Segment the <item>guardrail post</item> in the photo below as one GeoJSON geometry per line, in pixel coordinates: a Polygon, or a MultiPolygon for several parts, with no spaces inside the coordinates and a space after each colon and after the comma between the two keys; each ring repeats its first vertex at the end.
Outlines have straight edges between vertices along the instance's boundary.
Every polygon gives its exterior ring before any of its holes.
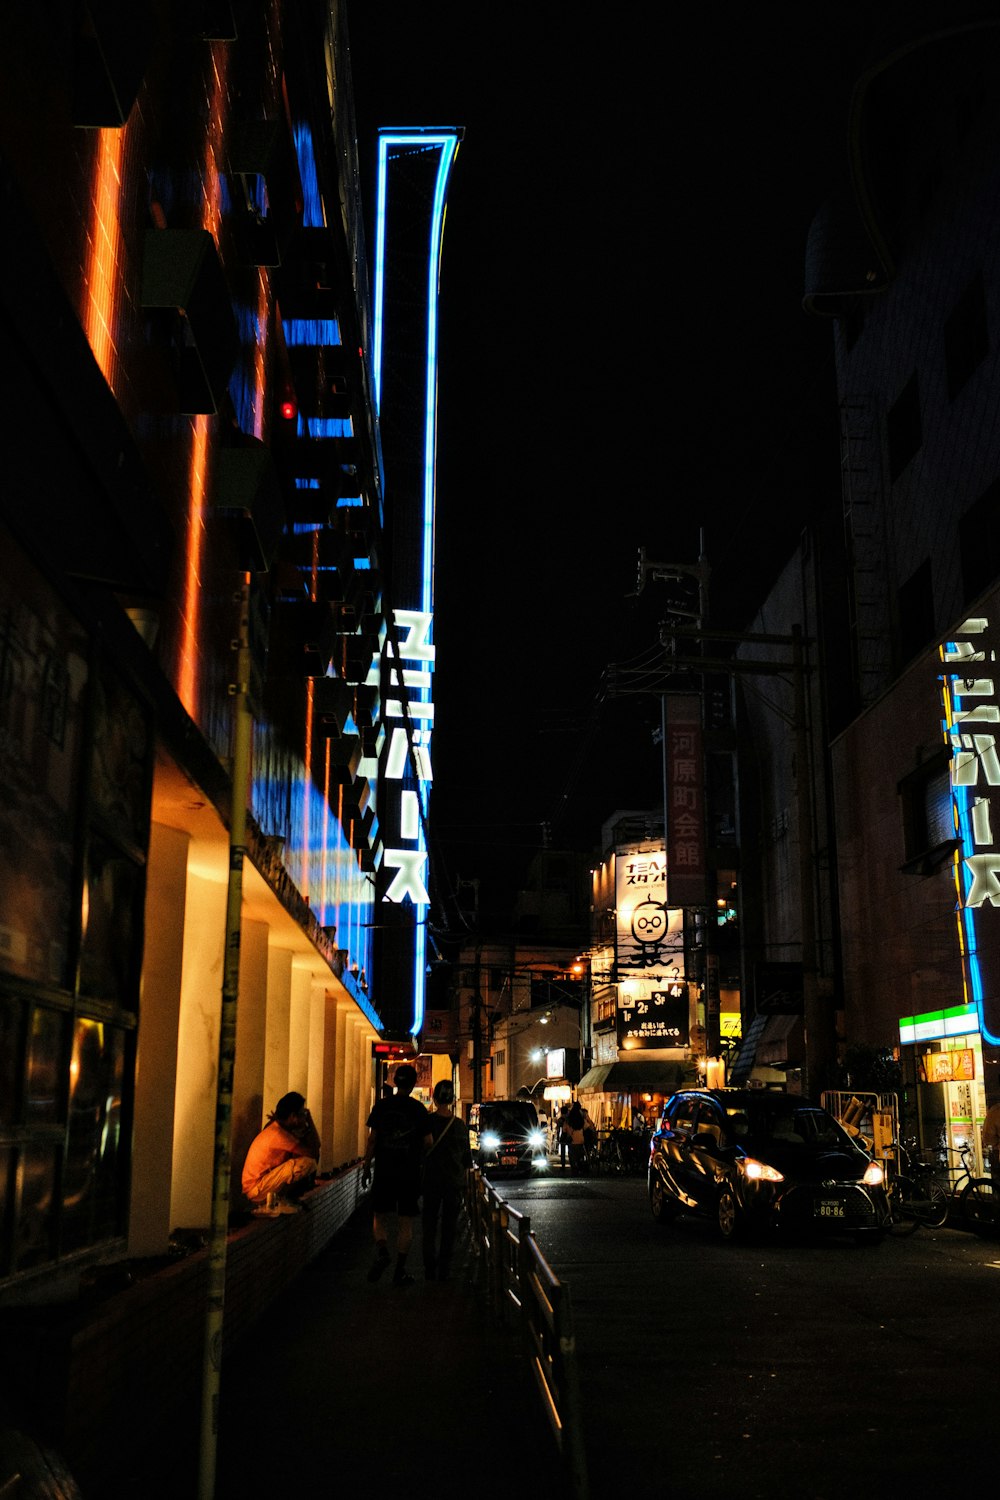
{"type": "Polygon", "coordinates": [[[566,1286],[561,1285],[556,1307],[556,1333],[558,1341],[563,1389],[564,1442],[563,1453],[573,1500],[588,1500],[589,1487],[582,1433],[582,1407],[580,1399],[574,1327],[570,1300],[566,1286]]]}

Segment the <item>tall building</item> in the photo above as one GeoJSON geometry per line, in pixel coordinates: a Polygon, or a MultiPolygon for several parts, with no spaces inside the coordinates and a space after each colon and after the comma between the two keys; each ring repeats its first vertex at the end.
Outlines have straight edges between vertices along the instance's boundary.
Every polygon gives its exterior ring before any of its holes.
{"type": "MultiPolygon", "coordinates": [[[[637,1110],[652,1119],[674,1088],[704,1080],[715,1081],[721,1072],[720,1045],[738,1033],[740,1001],[737,930],[736,869],[723,870],[717,851],[712,860],[711,884],[726,895],[707,907],[705,862],[699,862],[696,881],[686,890],[682,878],[673,877],[664,836],[664,810],[617,810],[602,827],[600,856],[592,872],[589,1017],[585,1045],[589,1066],[579,1081],[579,1093],[596,1122],[629,1127],[637,1110]],[[716,1043],[709,1044],[711,971],[720,983],[715,999],[716,1043]]],[[[703,844],[702,817],[696,832],[703,844]]],[[[726,849],[732,867],[735,848],[726,849]]]]}
{"type": "Polygon", "coordinates": [[[1000,607],[1000,444],[997,433],[1000,254],[1000,29],[982,9],[940,7],[902,18],[896,33],[874,38],[846,100],[844,183],[815,222],[808,245],[806,307],[831,318],[841,421],[842,513],[817,517],[757,620],[779,634],[798,624],[806,645],[808,753],[793,763],[794,736],[758,708],[754,744],[763,799],[759,819],[757,889],[762,895],[754,930],[778,958],[784,951],[813,985],[813,1039],[806,1009],[806,1051],[823,1034],[810,1087],[890,1088],[925,1146],[976,1144],[987,1099],[996,1093],[1000,1034],[1000,807],[996,807],[997,612],[1000,607]],[[811,871],[795,901],[782,886],[782,858],[793,882],[796,869],[811,871]]]}
{"type": "MultiPolygon", "coordinates": [[[[388,1023],[414,1030],[423,1007],[423,968],[413,953],[429,738],[428,597],[413,597],[406,552],[388,533],[427,530],[433,474],[415,496],[400,482],[389,526],[378,404],[391,359],[382,332],[396,305],[381,279],[377,325],[369,286],[344,9],[336,0],[221,5],[88,5],[13,14],[5,31],[0,143],[5,232],[0,336],[13,394],[2,411],[5,479],[0,497],[0,841],[0,1300],[62,1296],[93,1262],[164,1254],[174,1233],[210,1222],[219,1097],[231,1131],[231,1207],[237,1208],[244,1150],[279,1097],[292,1088],[306,1095],[322,1136],[323,1169],[357,1159],[373,1094],[372,1044],[388,1023]],[[402,961],[375,948],[376,915],[398,903],[409,929],[406,991],[395,980],[402,961]]],[[[434,292],[444,186],[439,176],[423,254],[434,292]]],[[[417,427],[421,441],[434,439],[429,397],[417,427]]]]}

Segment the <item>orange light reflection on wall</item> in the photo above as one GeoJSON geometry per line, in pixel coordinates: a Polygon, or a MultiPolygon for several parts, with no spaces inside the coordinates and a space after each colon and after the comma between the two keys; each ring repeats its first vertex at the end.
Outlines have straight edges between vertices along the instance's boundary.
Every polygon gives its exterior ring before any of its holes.
{"type": "Polygon", "coordinates": [[[209,429],[207,417],[201,416],[194,419],[191,455],[188,478],[188,502],[182,606],[182,624],[177,687],[178,696],[192,718],[196,718],[197,702],[197,669],[201,612],[201,577],[209,429]]]}
{"type": "Polygon", "coordinates": [[[117,354],[116,339],[120,276],[119,260],[121,247],[120,211],[121,187],[121,165],[124,152],[124,129],[104,129],[97,133],[91,196],[91,216],[88,234],[89,241],[85,269],[83,322],[86,335],[98,364],[109,386],[113,389],[117,354]]]}
{"type": "MultiPolygon", "coordinates": [[[[198,658],[200,646],[202,571],[209,448],[209,416],[200,415],[193,418],[191,452],[188,473],[188,502],[181,607],[182,618],[176,688],[179,698],[192,718],[198,719],[198,658]]],[[[202,166],[202,198],[201,227],[211,232],[217,241],[222,218],[221,178],[216,161],[224,146],[226,92],[225,65],[228,55],[225,48],[213,45],[211,92],[202,166]]]]}

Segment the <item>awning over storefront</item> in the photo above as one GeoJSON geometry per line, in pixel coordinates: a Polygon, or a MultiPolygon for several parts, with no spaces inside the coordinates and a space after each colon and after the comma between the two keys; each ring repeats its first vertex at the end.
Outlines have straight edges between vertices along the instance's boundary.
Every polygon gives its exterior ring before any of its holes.
{"type": "Polygon", "coordinates": [[[803,1047],[802,1043],[803,1019],[801,1015],[771,1015],[757,1046],[755,1061],[760,1065],[780,1068],[798,1064],[802,1059],[803,1047]]]}
{"type": "Polygon", "coordinates": [[[601,1065],[591,1068],[581,1079],[577,1087],[578,1093],[595,1093],[628,1094],[648,1092],[670,1093],[685,1082],[685,1063],[660,1060],[639,1060],[601,1065]]]}
{"type": "Polygon", "coordinates": [[[740,1086],[746,1083],[755,1065],[780,1068],[800,1063],[803,1046],[803,1016],[795,1014],[756,1015],[747,1030],[736,1058],[729,1072],[729,1086],[740,1086]]]}
{"type": "Polygon", "coordinates": [[[764,1015],[756,1015],[743,1036],[738,1053],[729,1071],[729,1083],[733,1086],[743,1085],[749,1077],[754,1061],[756,1049],[768,1017],[764,1015]]]}

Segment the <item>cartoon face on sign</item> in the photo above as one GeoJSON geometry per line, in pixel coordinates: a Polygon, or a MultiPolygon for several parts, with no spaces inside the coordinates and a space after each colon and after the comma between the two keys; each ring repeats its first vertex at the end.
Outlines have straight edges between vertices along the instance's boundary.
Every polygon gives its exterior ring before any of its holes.
{"type": "Polygon", "coordinates": [[[643,945],[659,945],[664,939],[667,929],[667,910],[662,904],[651,901],[645,901],[638,904],[633,911],[631,922],[632,934],[636,941],[643,945]]]}

